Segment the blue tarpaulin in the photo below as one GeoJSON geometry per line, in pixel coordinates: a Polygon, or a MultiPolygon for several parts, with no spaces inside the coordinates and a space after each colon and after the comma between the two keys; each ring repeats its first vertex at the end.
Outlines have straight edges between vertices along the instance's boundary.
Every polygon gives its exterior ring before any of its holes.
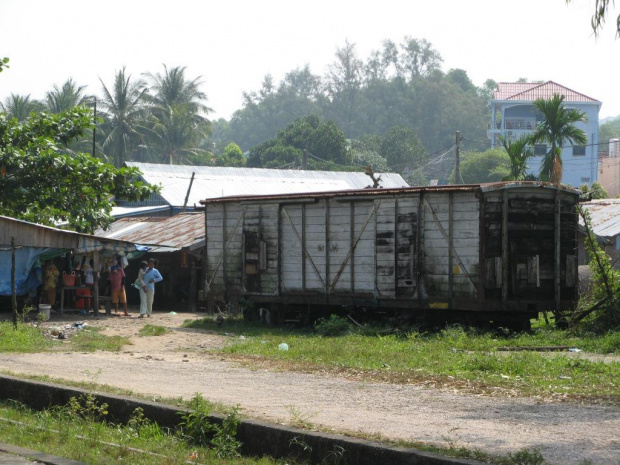
{"type": "MultiPolygon", "coordinates": [[[[43,248],[25,247],[15,249],[15,283],[17,295],[24,295],[35,291],[42,283],[40,256],[51,249],[43,248]]],[[[0,295],[7,296],[12,295],[11,282],[12,252],[3,248],[0,252],[0,295]]]]}

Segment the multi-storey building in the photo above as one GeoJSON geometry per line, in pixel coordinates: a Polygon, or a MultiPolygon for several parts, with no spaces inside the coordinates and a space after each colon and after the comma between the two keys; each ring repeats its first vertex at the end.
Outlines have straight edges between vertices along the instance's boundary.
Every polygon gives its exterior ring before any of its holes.
{"type": "MultiPolygon", "coordinates": [[[[580,122],[575,125],[585,131],[589,142],[584,146],[565,145],[562,152],[563,168],[562,183],[577,187],[583,184],[591,185],[597,178],[599,112],[602,102],[551,81],[545,82],[500,82],[490,103],[491,113],[491,121],[488,132],[492,147],[501,146],[498,137],[500,135],[509,140],[515,140],[524,134],[531,134],[543,117],[533,104],[536,99],[551,99],[555,94],[564,95],[564,107],[580,110],[587,116],[587,122],[580,122]]],[[[538,176],[543,155],[549,150],[546,145],[539,144],[533,147],[534,157],[530,159],[528,172],[538,176]]]]}

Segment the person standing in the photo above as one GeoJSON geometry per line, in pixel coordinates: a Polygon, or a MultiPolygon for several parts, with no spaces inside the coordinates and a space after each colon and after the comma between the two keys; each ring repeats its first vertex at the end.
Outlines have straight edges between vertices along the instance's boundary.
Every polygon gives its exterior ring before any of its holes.
{"type": "Polygon", "coordinates": [[[148,268],[148,262],[142,260],[140,267],[137,279],[139,285],[137,286],[140,294],[140,313],[139,318],[143,318],[147,313],[147,295],[144,288],[145,284],[143,278],[148,268]]]}
{"type": "Polygon", "coordinates": [[[43,291],[44,291],[46,297],[47,303],[54,307],[56,302],[56,286],[57,280],[60,274],[58,269],[52,261],[47,261],[45,266],[43,291]]]}
{"type": "Polygon", "coordinates": [[[129,316],[127,306],[127,302],[125,289],[123,283],[123,279],[125,275],[124,271],[121,266],[117,263],[111,267],[108,278],[109,282],[110,280],[112,295],[112,302],[115,306],[115,310],[118,314],[118,304],[119,302],[123,304],[123,309],[124,311],[123,316],[129,316]]]}
{"type": "Polygon", "coordinates": [[[154,298],[155,288],[155,283],[159,282],[163,280],[163,278],[159,272],[155,267],[159,261],[151,257],[148,261],[148,268],[143,276],[143,289],[146,293],[147,311],[147,318],[152,314],[152,307],[154,298]]]}

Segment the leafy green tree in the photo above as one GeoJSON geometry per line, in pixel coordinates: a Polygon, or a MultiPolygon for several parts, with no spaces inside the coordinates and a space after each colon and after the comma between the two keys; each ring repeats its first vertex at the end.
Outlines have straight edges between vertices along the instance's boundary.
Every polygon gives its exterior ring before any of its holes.
{"type": "Polygon", "coordinates": [[[52,90],[46,93],[44,101],[47,111],[51,113],[59,113],[70,110],[83,103],[88,96],[85,95],[86,86],[79,86],[71,77],[61,86],[54,84],[52,90]]]}
{"type": "Polygon", "coordinates": [[[402,67],[409,76],[409,80],[411,81],[420,76],[427,76],[433,71],[439,69],[442,61],[441,55],[432,47],[432,44],[425,39],[418,39],[406,36],[404,42],[401,46],[402,53],[401,58],[402,67]]]}
{"type": "Polygon", "coordinates": [[[620,138],[620,116],[599,126],[599,139],[600,143],[599,148],[599,153],[609,153],[609,140],[613,138],[620,138]]]}
{"type": "Polygon", "coordinates": [[[532,143],[546,143],[551,147],[542,160],[540,174],[541,179],[560,184],[562,177],[562,160],[561,155],[563,146],[568,142],[575,145],[586,145],[587,137],[584,131],[576,127],[575,123],[588,121],[585,113],[576,109],[566,109],[563,104],[565,97],[555,94],[550,100],[538,99],[533,102],[537,110],[541,112],[544,119],[537,126],[531,135],[532,143]]]}
{"type": "Polygon", "coordinates": [[[266,141],[254,147],[250,151],[250,156],[247,163],[247,167],[278,168],[292,168],[301,166],[302,154],[302,150],[289,145],[284,145],[282,140],[275,138],[266,141]]]}
{"type": "Polygon", "coordinates": [[[201,142],[207,139],[210,132],[210,122],[206,117],[212,110],[206,105],[207,95],[199,89],[202,83],[200,76],[190,81],[185,76],[186,67],[179,67],[169,68],[164,65],[164,73],[146,74],[147,82],[150,86],[149,93],[144,96],[148,104],[149,122],[152,148],[158,152],[158,161],[165,161],[170,163],[188,161],[188,158],[195,157],[201,158],[207,155],[206,150],[200,147],[201,142]]]}
{"type": "Polygon", "coordinates": [[[243,153],[237,144],[231,143],[225,147],[224,151],[221,155],[216,158],[215,162],[217,166],[242,167],[246,165],[247,160],[243,153]]]}
{"type": "Polygon", "coordinates": [[[113,86],[111,90],[101,80],[103,96],[100,106],[105,117],[105,122],[100,126],[104,133],[102,145],[105,151],[110,154],[114,160],[116,166],[121,166],[144,140],[144,125],[145,113],[143,97],[147,90],[142,81],[131,81],[131,75],[126,75],[124,67],[116,73],[113,86]]]}
{"type": "Polygon", "coordinates": [[[339,120],[341,124],[346,130],[350,129],[353,123],[358,104],[358,95],[362,80],[362,75],[363,63],[356,55],[355,45],[346,41],[344,47],[336,49],[336,61],[330,65],[328,75],[326,79],[326,85],[328,97],[332,103],[328,112],[326,112],[327,116],[339,120]]]}
{"type": "Polygon", "coordinates": [[[370,134],[366,134],[358,139],[354,139],[350,141],[350,149],[353,160],[353,165],[363,167],[370,166],[375,173],[380,172],[388,172],[389,170],[386,158],[379,154],[382,140],[382,137],[370,134]]]}
{"type": "Polygon", "coordinates": [[[67,155],[59,149],[73,140],[82,136],[84,132],[92,127],[92,113],[84,107],[76,107],[64,112],[55,114],[43,113],[33,114],[22,123],[14,119],[8,119],[4,113],[0,113],[0,214],[48,225],[66,220],[72,229],[91,232],[97,227],[107,227],[113,218],[110,214],[115,196],[132,200],[144,199],[158,189],[146,185],[138,180],[139,170],[132,168],[116,168],[86,154],[67,155]]]}
{"type": "Polygon", "coordinates": [[[1,72],[5,69],[11,67],[7,64],[9,63],[9,58],[5,57],[1,59],[0,60],[0,72],[1,72]]]}
{"type": "Polygon", "coordinates": [[[322,121],[316,114],[296,119],[285,128],[278,132],[275,138],[253,147],[250,151],[250,158],[247,166],[264,167],[276,167],[294,163],[298,166],[302,165],[304,151],[306,151],[308,169],[325,169],[325,163],[331,165],[331,169],[337,169],[338,165],[351,165],[352,160],[344,133],[337,127],[333,121],[322,121]]]}
{"type": "Polygon", "coordinates": [[[12,94],[8,97],[7,97],[4,103],[0,103],[0,110],[6,113],[8,118],[16,118],[19,122],[23,121],[34,111],[43,111],[44,107],[42,103],[35,100],[30,100],[30,95],[26,96],[16,94],[12,94]]]}
{"type": "Polygon", "coordinates": [[[408,127],[402,126],[395,126],[386,133],[381,144],[380,153],[387,161],[390,168],[400,170],[406,168],[413,170],[418,168],[426,155],[426,151],[423,145],[414,130],[408,127]]]}
{"type": "Polygon", "coordinates": [[[523,135],[520,138],[514,141],[506,140],[503,136],[499,136],[499,139],[509,158],[509,174],[502,180],[507,181],[511,180],[516,181],[521,181],[526,179],[528,166],[527,164],[529,159],[533,154],[530,147],[530,137],[523,135]]]}
{"type": "Polygon", "coordinates": [[[589,193],[592,199],[604,199],[609,198],[608,191],[597,181],[593,182],[591,188],[586,184],[580,185],[580,189],[584,194],[589,193]]]}
{"type": "MultiPolygon", "coordinates": [[[[509,168],[510,160],[506,152],[501,149],[496,148],[487,150],[483,152],[467,152],[463,154],[462,161],[460,165],[461,176],[465,184],[497,182],[509,176],[510,170],[509,168]]],[[[453,170],[450,179],[454,184],[455,175],[453,170]]]]}

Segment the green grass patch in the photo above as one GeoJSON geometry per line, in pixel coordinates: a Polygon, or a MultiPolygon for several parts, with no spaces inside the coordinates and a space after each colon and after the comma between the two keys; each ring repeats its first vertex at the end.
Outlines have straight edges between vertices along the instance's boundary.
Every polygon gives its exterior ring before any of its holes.
{"type": "Polygon", "coordinates": [[[364,328],[336,337],[318,335],[309,328],[300,329],[272,328],[241,320],[226,320],[220,329],[210,318],[185,323],[185,326],[246,336],[242,339],[236,337],[219,352],[241,360],[261,361],[281,368],[304,371],[323,370],[342,372],[364,379],[403,383],[422,383],[434,385],[459,387],[477,392],[486,392],[587,398],[591,400],[602,399],[620,403],[620,363],[589,360],[582,354],[576,358],[565,352],[544,353],[533,351],[501,352],[497,347],[516,347],[567,346],[598,354],[620,354],[620,332],[611,332],[606,334],[572,333],[549,328],[540,328],[531,333],[486,332],[458,327],[451,327],[435,332],[421,332],[414,329],[391,333],[384,328],[364,328]],[[288,344],[288,350],[279,350],[281,342],[288,344]]]}
{"type": "Polygon", "coordinates": [[[139,330],[138,335],[141,336],[161,336],[171,331],[163,326],[146,324],[139,330]]]}
{"type": "Polygon", "coordinates": [[[93,352],[98,350],[107,351],[120,351],[123,346],[131,344],[130,340],[127,338],[119,336],[106,336],[93,329],[86,327],[86,328],[72,335],[70,339],[72,348],[73,350],[85,352],[93,352]]]}
{"type": "Polygon", "coordinates": [[[290,463],[290,461],[277,461],[271,458],[259,458],[237,457],[230,459],[218,457],[215,450],[187,442],[182,436],[161,428],[156,424],[143,417],[138,410],[128,425],[115,425],[96,419],[106,413],[102,407],[86,402],[79,406],[74,400],[71,406],[54,408],[39,412],[13,402],[0,402],[0,436],[6,442],[38,451],[88,463],[106,464],[129,463],[138,465],[157,464],[169,465],[183,463],[252,464],[263,465],[290,463]]]}
{"type": "Polygon", "coordinates": [[[30,353],[41,352],[50,349],[53,345],[50,340],[43,335],[40,329],[31,325],[19,322],[16,329],[11,322],[0,322],[0,352],[13,352],[30,353]]]}

